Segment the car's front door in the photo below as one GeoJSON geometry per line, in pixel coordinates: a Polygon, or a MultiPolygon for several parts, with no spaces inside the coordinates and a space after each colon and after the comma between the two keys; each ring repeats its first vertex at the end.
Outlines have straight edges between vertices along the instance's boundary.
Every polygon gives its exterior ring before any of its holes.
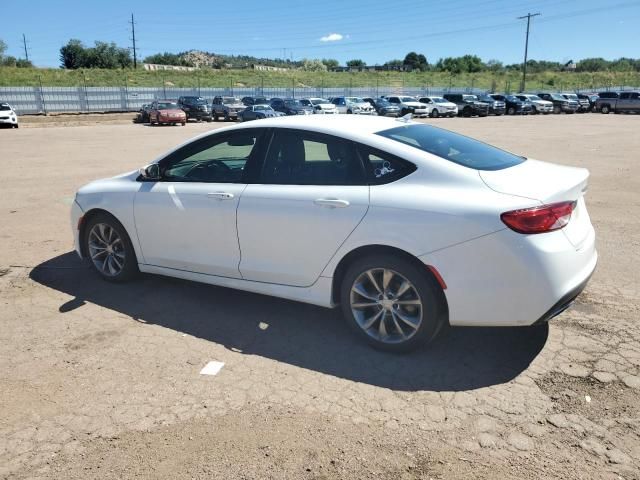
{"type": "Polygon", "coordinates": [[[258,184],[248,184],[241,198],[238,210],[238,233],[242,255],[240,269],[243,279],[297,286],[310,286],[317,280],[325,266],[366,214],[369,203],[369,190],[361,160],[355,153],[352,143],[336,137],[292,129],[274,129],[267,155],[262,166],[258,184]]]}
{"type": "Polygon", "coordinates": [[[240,278],[238,267],[240,256],[236,226],[236,210],[252,166],[259,154],[262,129],[245,129],[236,131],[210,135],[185,146],[160,161],[161,180],[142,182],[134,202],[134,211],[137,234],[146,264],[168,268],[221,276],[240,278]]]}

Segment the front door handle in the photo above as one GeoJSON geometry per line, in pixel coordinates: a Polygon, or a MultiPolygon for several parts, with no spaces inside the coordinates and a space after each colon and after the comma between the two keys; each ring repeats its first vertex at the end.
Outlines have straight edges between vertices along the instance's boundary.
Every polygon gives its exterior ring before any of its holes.
{"type": "Polygon", "coordinates": [[[322,198],[314,200],[314,204],[319,206],[331,208],[344,208],[349,206],[351,204],[347,200],[328,198],[322,198]]]}
{"type": "Polygon", "coordinates": [[[221,200],[226,200],[234,198],[234,196],[232,193],[224,192],[209,192],[211,193],[207,193],[207,197],[216,199],[221,200]]]}

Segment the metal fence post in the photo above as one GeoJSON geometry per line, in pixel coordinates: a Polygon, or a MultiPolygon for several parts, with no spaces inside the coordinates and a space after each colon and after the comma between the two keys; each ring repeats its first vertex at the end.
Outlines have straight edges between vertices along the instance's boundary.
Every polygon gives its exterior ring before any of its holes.
{"type": "Polygon", "coordinates": [[[42,83],[40,74],[38,77],[40,92],[41,102],[44,113],[44,115],[47,115],[47,110],[45,98],[44,96],[42,83]]]}

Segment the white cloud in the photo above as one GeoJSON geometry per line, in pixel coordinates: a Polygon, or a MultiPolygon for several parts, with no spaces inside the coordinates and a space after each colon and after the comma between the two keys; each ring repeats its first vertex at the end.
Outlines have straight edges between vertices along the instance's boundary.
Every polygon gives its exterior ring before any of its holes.
{"type": "Polygon", "coordinates": [[[326,42],[330,42],[339,41],[343,39],[344,38],[342,34],[336,33],[330,33],[329,35],[321,37],[319,41],[326,42]]]}

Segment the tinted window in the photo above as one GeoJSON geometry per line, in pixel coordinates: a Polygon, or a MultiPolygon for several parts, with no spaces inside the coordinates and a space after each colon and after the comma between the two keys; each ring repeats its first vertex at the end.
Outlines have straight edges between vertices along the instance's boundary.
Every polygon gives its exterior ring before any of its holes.
{"type": "Polygon", "coordinates": [[[471,138],[431,126],[411,124],[379,132],[376,134],[416,148],[461,165],[478,170],[498,170],[510,167],[522,163],[525,159],[471,138]]]}
{"type": "Polygon", "coordinates": [[[403,177],[415,171],[416,167],[411,163],[384,152],[362,145],[358,145],[358,150],[363,160],[369,184],[376,185],[390,183],[403,177]]]}
{"type": "Polygon", "coordinates": [[[351,143],[336,137],[295,130],[276,129],[273,136],[265,162],[260,183],[271,184],[312,185],[355,185],[366,184],[362,165],[351,143]]]}
{"type": "Polygon", "coordinates": [[[259,130],[252,129],[204,138],[186,146],[171,155],[161,162],[162,181],[221,183],[242,183],[245,170],[248,161],[257,145],[259,136],[259,130]]]}
{"type": "Polygon", "coordinates": [[[619,98],[622,99],[626,99],[630,98],[630,94],[628,92],[624,92],[620,94],[619,98]]]}

